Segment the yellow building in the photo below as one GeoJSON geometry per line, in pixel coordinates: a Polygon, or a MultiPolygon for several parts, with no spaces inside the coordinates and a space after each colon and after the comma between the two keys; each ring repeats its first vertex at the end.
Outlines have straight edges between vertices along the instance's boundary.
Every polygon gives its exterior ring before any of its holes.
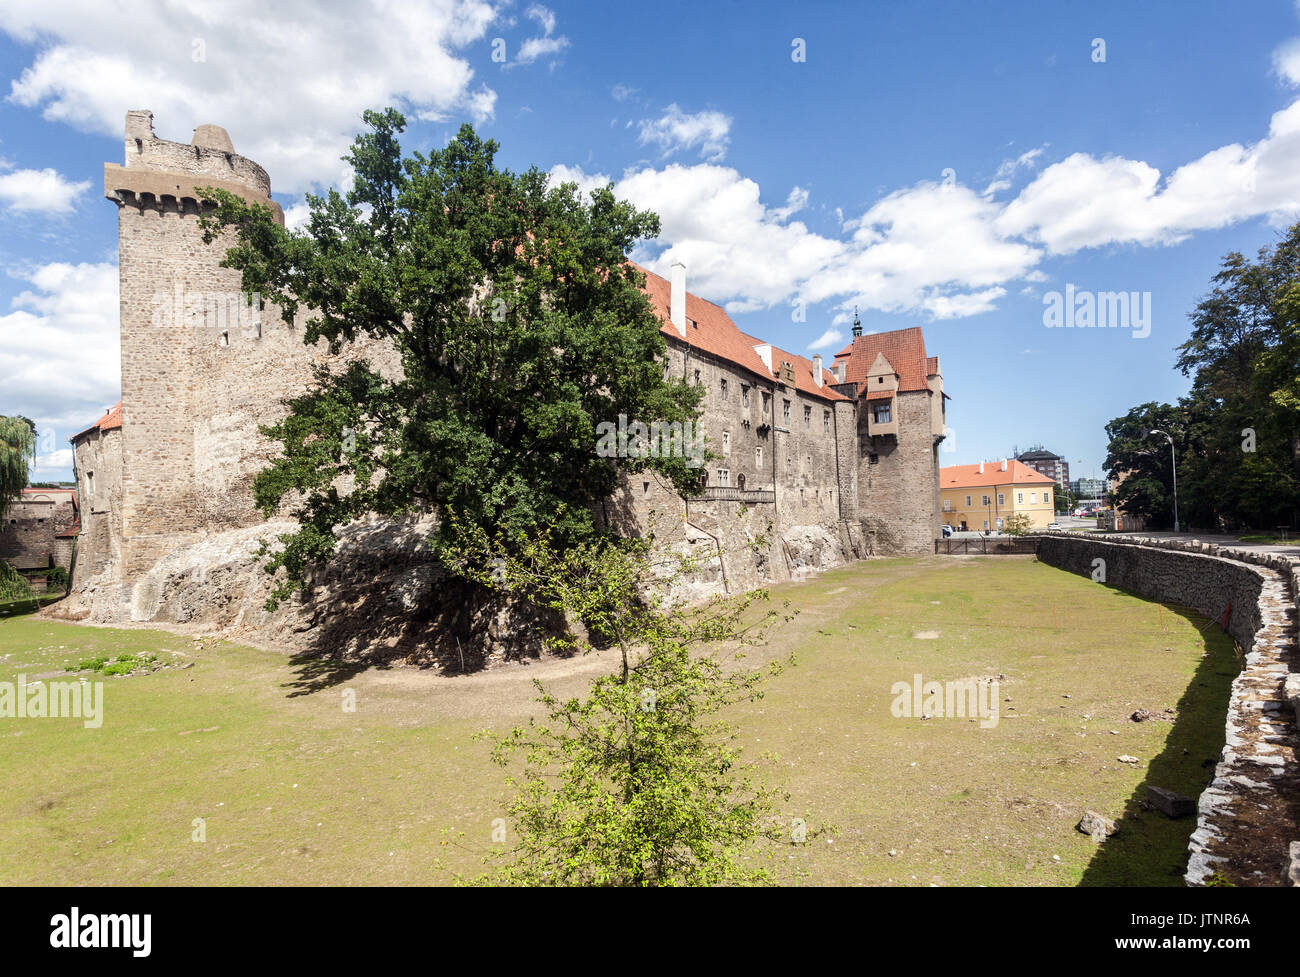
{"type": "Polygon", "coordinates": [[[1054,480],[1015,460],[1004,461],[944,467],[940,471],[940,514],[942,522],[957,530],[998,531],[1010,515],[1022,513],[1028,516],[1030,529],[1043,529],[1054,520],[1054,480]]]}

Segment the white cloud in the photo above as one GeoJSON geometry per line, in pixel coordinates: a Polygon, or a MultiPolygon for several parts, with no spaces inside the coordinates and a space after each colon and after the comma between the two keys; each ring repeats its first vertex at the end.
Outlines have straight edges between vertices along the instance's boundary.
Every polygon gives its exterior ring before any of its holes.
{"type": "Polygon", "coordinates": [[[707,110],[691,114],[686,113],[674,102],[669,105],[662,116],[657,119],[641,120],[639,142],[658,146],[665,158],[681,151],[698,149],[700,157],[710,162],[718,162],[726,155],[732,119],[721,112],[707,110]]]}
{"type": "Polygon", "coordinates": [[[1300,86],[1300,38],[1294,38],[1284,43],[1275,50],[1272,57],[1274,72],[1290,86],[1300,86]]]}
{"type": "Polygon", "coordinates": [[[843,332],[833,328],[829,328],[818,338],[808,345],[808,350],[819,350],[840,343],[844,338],[843,332]]]}
{"type": "Polygon", "coordinates": [[[571,167],[564,164],[556,164],[548,173],[548,181],[550,186],[554,187],[564,183],[576,183],[581,194],[589,194],[593,190],[604,186],[611,182],[611,178],[603,173],[586,174],[580,167],[571,167]]]}
{"type": "Polygon", "coordinates": [[[533,4],[525,11],[526,15],[536,21],[542,29],[544,35],[525,39],[513,64],[530,64],[544,57],[558,54],[570,45],[566,36],[552,36],[556,26],[556,18],[554,12],[548,8],[539,4],[533,4]]]}
{"type": "Polygon", "coordinates": [[[237,151],[268,168],[276,191],[296,192],[339,177],[341,156],[360,127],[362,110],[395,105],[421,118],[468,112],[480,119],[491,115],[496,94],[476,81],[462,49],[484,37],[497,12],[488,0],[435,0],[324,5],[301,0],[270,4],[257,0],[230,0],[218,15],[202,0],[136,0],[128,8],[101,0],[8,0],[0,6],[0,29],[20,43],[37,48],[32,61],[11,84],[10,101],[81,130],[121,137],[127,109],[153,108],[160,136],[186,142],[193,127],[210,121],[228,128],[237,151]]]}
{"type": "Polygon", "coordinates": [[[1300,210],[1300,169],[1294,162],[1300,155],[1300,100],[1273,115],[1268,135],[1252,145],[1229,144],[1211,151],[1173,171],[1162,183],[1160,171],[1145,162],[1118,157],[1096,158],[1079,152],[1047,168],[1008,205],[998,221],[999,231],[1045,245],[1052,253],[1070,253],[1083,248],[1119,243],[1158,245],[1177,243],[1194,231],[1221,227],[1250,217],[1267,216],[1275,220],[1292,220],[1300,210]]]}
{"type": "Polygon", "coordinates": [[[637,94],[639,89],[619,83],[613,86],[611,93],[612,97],[617,101],[624,101],[637,94]]]}
{"type": "MultiPolygon", "coordinates": [[[[88,426],[120,397],[120,353],[118,331],[118,266],[111,264],[77,264],[53,263],[17,275],[31,286],[12,299],[12,311],[0,316],[0,333],[6,340],[0,347],[0,414],[20,413],[36,421],[40,440],[38,467],[62,465],[60,452],[70,436],[88,426]]],[[[47,473],[47,477],[68,477],[68,470],[47,473]]]]}
{"type": "Polygon", "coordinates": [[[79,197],[91,186],[88,181],[70,181],[54,169],[46,168],[41,170],[25,169],[0,173],[0,202],[10,210],[21,212],[41,212],[53,214],[71,213],[75,208],[79,197]]]}

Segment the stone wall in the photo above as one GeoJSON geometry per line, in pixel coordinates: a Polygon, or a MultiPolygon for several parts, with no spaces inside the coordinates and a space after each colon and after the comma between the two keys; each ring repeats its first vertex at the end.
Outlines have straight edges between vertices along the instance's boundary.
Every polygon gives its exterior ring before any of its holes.
{"type": "Polygon", "coordinates": [[[867,434],[868,408],[858,411],[858,516],[876,554],[930,553],[939,534],[939,486],[937,444],[931,432],[934,412],[932,398],[943,396],[930,391],[900,391],[895,398],[899,427],[898,435],[872,437],[867,434]]]}
{"type": "Polygon", "coordinates": [[[69,569],[72,553],[72,538],[59,539],[59,535],[74,526],[76,514],[72,493],[65,491],[24,490],[21,498],[9,506],[0,529],[0,559],[20,570],[31,570],[59,566],[69,569]]]}
{"type": "Polygon", "coordinates": [[[73,465],[81,507],[81,524],[72,576],[72,590],[83,587],[89,579],[108,573],[120,573],[121,556],[122,452],[122,430],[118,428],[106,430],[94,427],[76,437],[73,443],[73,465]]]}
{"type": "Polygon", "coordinates": [[[1203,885],[1219,877],[1237,885],[1300,885],[1300,696],[1300,653],[1297,649],[1297,597],[1300,593],[1300,558],[1185,540],[1052,534],[1039,536],[1038,558],[1048,564],[1092,577],[1104,567],[1105,583],[1162,601],[1187,606],[1222,624],[1244,652],[1244,668],[1233,681],[1226,717],[1225,744],[1212,781],[1199,797],[1197,826],[1189,842],[1188,884],[1203,885]]]}

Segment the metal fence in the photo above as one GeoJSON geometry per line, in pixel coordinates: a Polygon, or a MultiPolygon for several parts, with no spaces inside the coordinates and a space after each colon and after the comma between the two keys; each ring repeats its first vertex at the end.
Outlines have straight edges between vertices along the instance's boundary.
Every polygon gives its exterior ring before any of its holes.
{"type": "Polygon", "coordinates": [[[935,540],[935,555],[991,555],[1036,554],[1038,545],[1038,537],[980,536],[979,537],[941,538],[935,540]]]}

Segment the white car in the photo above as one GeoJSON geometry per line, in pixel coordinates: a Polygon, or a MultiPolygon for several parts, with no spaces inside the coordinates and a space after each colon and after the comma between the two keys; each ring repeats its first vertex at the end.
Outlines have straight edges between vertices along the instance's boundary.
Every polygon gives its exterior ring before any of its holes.
{"type": "Polygon", "coordinates": [[[1056,522],[1051,522],[1053,523],[1048,524],[1047,529],[1050,531],[1060,531],[1062,528],[1060,524],[1056,522]]]}

